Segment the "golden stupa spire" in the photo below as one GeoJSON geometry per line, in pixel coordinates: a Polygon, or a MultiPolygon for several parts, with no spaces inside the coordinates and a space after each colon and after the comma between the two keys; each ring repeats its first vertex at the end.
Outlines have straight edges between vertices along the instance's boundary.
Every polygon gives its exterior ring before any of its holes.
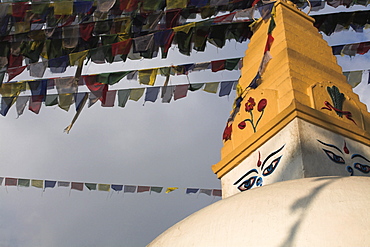
{"type": "Polygon", "coordinates": [[[366,145],[370,145],[370,116],[365,105],[361,103],[342,73],[342,69],[337,63],[331,49],[313,24],[315,20],[295,7],[293,3],[284,1],[277,1],[274,5],[270,18],[260,19],[254,26],[255,31],[244,57],[239,84],[239,96],[229,119],[224,135],[224,146],[221,152],[221,161],[212,166],[212,170],[221,178],[274,136],[293,120],[298,118],[316,126],[326,129],[366,145]]]}

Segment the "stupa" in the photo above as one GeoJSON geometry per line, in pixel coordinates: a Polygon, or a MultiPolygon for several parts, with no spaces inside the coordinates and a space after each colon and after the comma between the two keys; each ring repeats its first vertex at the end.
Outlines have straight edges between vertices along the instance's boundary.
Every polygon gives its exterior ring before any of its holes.
{"type": "Polygon", "coordinates": [[[367,207],[370,202],[370,114],[348,83],[330,48],[313,25],[314,19],[301,11],[291,2],[280,0],[274,3],[273,9],[254,24],[254,33],[243,61],[238,93],[223,135],[224,145],[221,151],[221,160],[211,168],[221,181],[223,199],[193,214],[171,227],[155,239],[149,246],[301,246],[370,246],[370,213],[367,207]]]}

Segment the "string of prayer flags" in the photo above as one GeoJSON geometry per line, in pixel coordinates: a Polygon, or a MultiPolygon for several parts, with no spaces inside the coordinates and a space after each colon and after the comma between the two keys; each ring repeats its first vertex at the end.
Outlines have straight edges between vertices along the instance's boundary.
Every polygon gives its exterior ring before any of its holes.
{"type": "MultiPolygon", "coordinates": [[[[89,191],[103,191],[107,192],[112,191],[118,192],[123,191],[123,193],[138,193],[149,192],[162,193],[164,186],[155,186],[133,185],[111,184],[101,183],[79,182],[60,181],[52,180],[29,179],[27,178],[16,178],[6,177],[4,185],[7,186],[32,187],[44,189],[49,188],[61,187],[68,188],[72,190],[83,191],[85,187],[89,191]]],[[[221,196],[221,189],[212,189],[196,188],[192,187],[190,188],[185,188],[185,193],[188,194],[205,194],[209,196],[221,196]]],[[[165,187],[165,193],[167,194],[174,191],[179,189],[179,187],[165,187]]],[[[3,182],[5,177],[0,177],[0,186],[3,182]]]]}

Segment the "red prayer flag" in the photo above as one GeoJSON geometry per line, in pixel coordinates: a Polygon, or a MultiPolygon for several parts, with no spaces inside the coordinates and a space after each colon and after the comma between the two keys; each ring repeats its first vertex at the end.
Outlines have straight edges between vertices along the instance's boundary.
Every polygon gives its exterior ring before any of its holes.
{"type": "Polygon", "coordinates": [[[126,12],[131,12],[135,10],[136,8],[137,10],[138,4],[138,0],[120,0],[120,10],[126,12]]]}
{"type": "Polygon", "coordinates": [[[87,76],[82,76],[83,80],[84,80],[85,84],[91,92],[94,95],[104,104],[105,102],[108,89],[108,84],[104,84],[99,82],[97,82],[97,76],[95,75],[91,75],[87,76]]]}
{"type": "Polygon", "coordinates": [[[8,69],[11,68],[23,66],[22,65],[23,56],[22,55],[16,56],[15,56],[11,54],[9,56],[8,65],[8,69]]]}
{"type": "Polygon", "coordinates": [[[213,189],[212,194],[213,196],[217,196],[221,197],[222,195],[222,191],[219,189],[213,189]]]}
{"type": "Polygon", "coordinates": [[[175,87],[174,96],[174,100],[176,100],[187,96],[188,87],[187,83],[186,85],[176,85],[175,87]]]}
{"type": "Polygon", "coordinates": [[[360,43],[357,49],[357,54],[361,54],[361,55],[365,54],[369,51],[370,47],[370,42],[364,42],[360,43]]]}
{"type": "Polygon", "coordinates": [[[226,60],[218,60],[216,61],[211,61],[212,72],[216,72],[222,70],[226,69],[225,68],[225,66],[226,60]]]}
{"type": "Polygon", "coordinates": [[[92,37],[92,33],[94,29],[95,25],[95,23],[94,22],[90,22],[88,23],[80,24],[79,29],[81,38],[86,41],[87,41],[92,37]]]}
{"type": "Polygon", "coordinates": [[[83,191],[83,183],[75,182],[71,182],[71,189],[82,191],[83,191]]]}
{"type": "Polygon", "coordinates": [[[127,55],[130,51],[131,46],[132,42],[132,39],[129,39],[124,41],[115,43],[112,44],[112,54],[113,56],[120,55],[127,55]]]}
{"type": "Polygon", "coordinates": [[[20,74],[24,71],[27,66],[28,65],[23,66],[9,69],[7,70],[8,76],[8,82],[12,80],[12,79],[20,74]]]}
{"type": "Polygon", "coordinates": [[[137,193],[143,192],[150,191],[150,186],[138,186],[137,189],[137,193]]]}
{"type": "Polygon", "coordinates": [[[29,2],[16,2],[12,4],[12,16],[17,18],[21,18],[23,19],[27,10],[29,10],[30,4],[27,3],[29,2]]]}
{"type": "Polygon", "coordinates": [[[274,39],[272,35],[270,34],[268,34],[268,36],[266,44],[264,54],[266,51],[270,51],[272,43],[273,43],[274,39]]]}
{"type": "Polygon", "coordinates": [[[213,22],[216,23],[227,22],[231,22],[233,19],[236,13],[237,12],[232,12],[234,13],[231,13],[217,17],[215,17],[213,22]]]}
{"type": "Polygon", "coordinates": [[[41,108],[43,95],[40,95],[36,96],[32,96],[30,97],[29,106],[29,110],[35,113],[36,114],[38,114],[41,108]]]}
{"type": "Polygon", "coordinates": [[[15,178],[5,178],[5,186],[16,186],[17,184],[17,179],[15,178]]]}

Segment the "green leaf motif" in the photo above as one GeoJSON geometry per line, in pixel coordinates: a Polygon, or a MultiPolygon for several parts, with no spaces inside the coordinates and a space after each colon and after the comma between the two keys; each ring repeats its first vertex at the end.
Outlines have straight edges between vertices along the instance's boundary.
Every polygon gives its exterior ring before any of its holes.
{"type": "MultiPolygon", "coordinates": [[[[331,86],[333,87],[327,87],[327,90],[331,98],[335,108],[341,111],[342,111],[343,107],[343,103],[345,99],[345,97],[343,93],[340,93],[339,89],[335,86],[331,86]]],[[[338,111],[336,111],[337,115],[341,117],[343,116],[343,113],[338,111]]]]}

